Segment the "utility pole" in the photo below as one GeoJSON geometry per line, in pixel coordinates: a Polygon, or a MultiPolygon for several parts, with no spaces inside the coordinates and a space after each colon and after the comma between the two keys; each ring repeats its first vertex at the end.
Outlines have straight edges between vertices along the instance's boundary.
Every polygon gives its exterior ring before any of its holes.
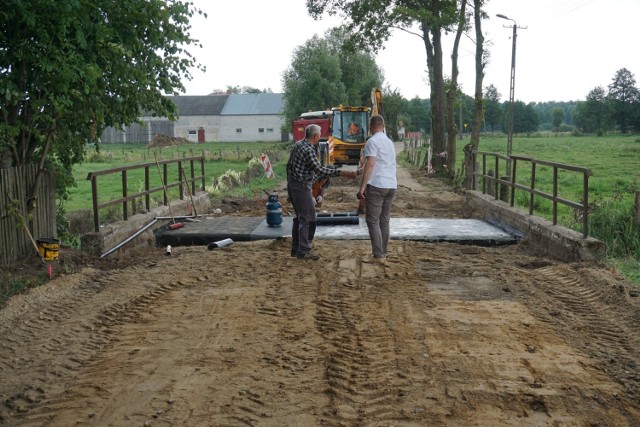
{"type": "MultiPolygon", "coordinates": [[[[518,27],[515,20],[501,14],[497,14],[496,16],[503,19],[509,20],[513,22],[512,49],[511,71],[510,78],[510,88],[508,120],[508,129],[507,152],[507,157],[510,157],[512,153],[513,131],[514,119],[514,103],[515,81],[516,48],[517,32],[517,28],[525,29],[528,27],[518,27]]],[[[511,171],[511,161],[507,160],[507,175],[510,175],[511,171]]]]}

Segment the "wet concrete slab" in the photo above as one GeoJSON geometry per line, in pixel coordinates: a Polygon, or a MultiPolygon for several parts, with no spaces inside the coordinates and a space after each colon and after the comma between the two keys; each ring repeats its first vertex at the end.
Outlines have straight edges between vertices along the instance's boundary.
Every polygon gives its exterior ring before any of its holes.
{"type": "MultiPolygon", "coordinates": [[[[246,241],[275,239],[291,235],[292,217],[282,217],[282,225],[273,227],[268,225],[265,218],[253,217],[218,217],[216,218],[203,218],[198,222],[186,222],[184,227],[175,230],[159,229],[155,232],[157,246],[161,247],[169,245],[174,246],[204,245],[229,238],[235,241],[246,241]]],[[[392,240],[410,240],[430,242],[438,242],[442,241],[489,246],[511,244],[517,243],[519,237],[485,221],[474,219],[397,218],[392,217],[390,225],[392,240]]],[[[338,240],[357,240],[370,239],[364,217],[356,217],[347,221],[343,218],[330,219],[319,222],[315,239],[338,240]]]]}

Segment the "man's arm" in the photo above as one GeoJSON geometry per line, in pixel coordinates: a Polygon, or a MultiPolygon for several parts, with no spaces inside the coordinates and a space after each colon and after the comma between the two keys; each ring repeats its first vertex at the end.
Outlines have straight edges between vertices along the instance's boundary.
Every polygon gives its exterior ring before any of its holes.
{"type": "Polygon", "coordinates": [[[311,149],[310,153],[309,158],[311,168],[317,175],[315,180],[317,181],[323,178],[327,178],[331,176],[341,176],[346,177],[351,179],[355,179],[356,175],[356,171],[343,171],[335,168],[331,168],[323,166],[319,161],[311,149]]]}
{"type": "Polygon", "coordinates": [[[373,172],[376,162],[377,158],[374,156],[368,156],[365,158],[363,176],[361,182],[359,191],[357,197],[362,199],[365,197],[365,193],[366,187],[371,176],[373,172]]]}

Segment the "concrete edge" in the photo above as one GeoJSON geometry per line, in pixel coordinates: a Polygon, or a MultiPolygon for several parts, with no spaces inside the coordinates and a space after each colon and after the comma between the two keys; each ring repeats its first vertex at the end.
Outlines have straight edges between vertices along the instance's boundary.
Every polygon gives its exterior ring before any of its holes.
{"type": "Polygon", "coordinates": [[[492,196],[476,191],[466,190],[466,203],[476,212],[483,216],[485,220],[503,228],[516,230],[524,236],[526,242],[545,255],[565,262],[588,261],[600,260],[606,257],[606,247],[603,242],[591,237],[583,238],[582,234],[563,226],[553,225],[551,221],[531,215],[527,212],[496,199],[492,196]]]}
{"type": "MultiPolygon", "coordinates": [[[[113,248],[133,235],[157,217],[185,216],[190,215],[190,199],[170,201],[170,206],[159,206],[147,213],[134,215],[125,220],[102,226],[99,232],[93,232],[82,235],[80,239],[80,249],[84,252],[98,256],[113,248]]],[[[157,246],[154,231],[171,222],[171,218],[167,220],[159,220],[152,226],[123,246],[109,255],[109,257],[121,257],[129,255],[134,252],[157,246]]],[[[211,211],[211,204],[209,194],[203,190],[193,195],[193,201],[197,212],[203,213],[211,211]]]]}

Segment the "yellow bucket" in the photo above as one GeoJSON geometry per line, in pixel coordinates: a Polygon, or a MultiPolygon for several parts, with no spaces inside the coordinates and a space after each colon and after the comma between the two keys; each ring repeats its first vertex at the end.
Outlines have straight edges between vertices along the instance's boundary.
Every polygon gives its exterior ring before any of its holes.
{"type": "Polygon", "coordinates": [[[60,243],[59,239],[47,238],[43,238],[36,241],[39,251],[41,257],[46,261],[50,261],[58,259],[58,255],[60,243]]]}

